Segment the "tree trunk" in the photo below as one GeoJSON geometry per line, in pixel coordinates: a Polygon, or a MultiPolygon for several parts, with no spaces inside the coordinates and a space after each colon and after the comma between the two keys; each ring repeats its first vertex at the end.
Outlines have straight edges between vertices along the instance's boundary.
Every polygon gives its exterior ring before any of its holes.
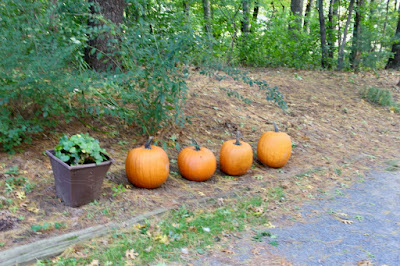
{"type": "Polygon", "coordinates": [[[335,31],[337,20],[336,22],[337,14],[337,0],[330,0],[329,14],[328,15],[329,23],[328,40],[327,38],[329,52],[328,53],[329,58],[333,61],[335,48],[335,31]]]}
{"type": "Polygon", "coordinates": [[[202,0],[203,4],[204,19],[205,23],[205,32],[209,35],[207,36],[211,36],[212,32],[211,23],[211,9],[210,0],[202,0]]]}
{"type": "Polygon", "coordinates": [[[351,20],[353,9],[354,4],[355,0],[350,0],[350,2],[348,12],[348,16],[344,30],[342,41],[342,42],[339,48],[337,70],[342,70],[344,65],[344,49],[346,44],[346,40],[349,26],[351,20]]]}
{"type": "MultiPolygon", "coordinates": [[[[400,16],[399,16],[396,30],[395,37],[395,41],[392,46],[392,50],[391,50],[394,55],[394,56],[389,58],[387,65],[386,64],[385,69],[399,69],[400,67],[400,16]]],[[[400,9],[399,7],[398,13],[400,14],[400,9]]]]}
{"type": "Polygon", "coordinates": [[[364,0],[357,0],[357,6],[355,19],[353,32],[352,49],[350,56],[350,62],[351,66],[355,71],[359,71],[359,67],[361,59],[361,23],[364,0]]]}
{"type": "Polygon", "coordinates": [[[241,29],[242,33],[246,34],[250,32],[250,5],[249,0],[242,0],[243,20],[242,18],[241,25],[241,29]]]}
{"type": "Polygon", "coordinates": [[[303,6],[303,0],[291,0],[291,4],[290,9],[291,7],[291,13],[297,18],[293,21],[289,21],[289,30],[294,29],[300,30],[302,26],[302,22],[303,6]]]}
{"type": "MultiPolygon", "coordinates": [[[[108,33],[104,33],[92,38],[88,42],[88,48],[85,49],[85,60],[90,67],[98,71],[114,70],[118,67],[120,67],[120,63],[115,54],[116,48],[116,44],[109,43],[110,39],[116,39],[118,38],[108,33]],[[92,52],[94,47],[95,53],[92,52]]],[[[93,4],[91,7],[91,12],[93,15],[101,13],[105,19],[107,19],[117,25],[121,24],[123,21],[123,15],[125,4],[125,0],[89,0],[93,4]]],[[[92,27],[101,26],[103,23],[93,19],[89,19],[88,24],[92,27]]]]}
{"type": "Polygon", "coordinates": [[[304,31],[308,32],[309,30],[309,21],[311,17],[312,4],[313,0],[308,0],[306,7],[304,22],[304,23],[303,27],[304,31]]]}
{"type": "MultiPolygon", "coordinates": [[[[388,20],[389,10],[389,6],[390,0],[387,0],[385,16],[385,19],[383,27],[383,31],[382,36],[385,37],[386,31],[388,20]]],[[[382,52],[384,46],[383,42],[381,42],[379,52],[382,52]]]]}
{"type": "Polygon", "coordinates": [[[319,23],[320,27],[321,47],[322,50],[321,65],[324,69],[325,68],[329,67],[328,56],[328,49],[326,41],[326,36],[325,19],[323,11],[323,0],[318,0],[319,23]]]}
{"type": "Polygon", "coordinates": [[[256,22],[257,22],[259,11],[259,4],[258,0],[256,0],[255,3],[255,5],[253,11],[253,21],[256,22]]]}
{"type": "Polygon", "coordinates": [[[183,8],[186,19],[189,20],[190,16],[190,5],[189,0],[184,0],[183,3],[183,8]]]}

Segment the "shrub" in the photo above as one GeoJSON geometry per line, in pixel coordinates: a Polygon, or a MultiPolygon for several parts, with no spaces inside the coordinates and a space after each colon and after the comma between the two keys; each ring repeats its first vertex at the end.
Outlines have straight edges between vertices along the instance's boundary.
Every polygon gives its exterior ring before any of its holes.
{"type": "Polygon", "coordinates": [[[389,90],[372,87],[366,87],[362,92],[362,97],[372,103],[377,104],[383,106],[394,106],[395,104],[394,100],[393,99],[392,94],[389,90]]]}

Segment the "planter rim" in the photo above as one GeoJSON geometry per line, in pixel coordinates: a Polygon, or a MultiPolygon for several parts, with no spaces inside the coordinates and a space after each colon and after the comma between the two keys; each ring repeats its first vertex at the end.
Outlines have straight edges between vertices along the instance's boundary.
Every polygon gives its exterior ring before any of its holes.
{"type": "Polygon", "coordinates": [[[106,165],[110,164],[114,162],[114,159],[105,154],[104,155],[109,159],[106,161],[104,161],[99,164],[94,163],[86,164],[71,166],[67,164],[58,158],[54,155],[54,149],[50,149],[45,151],[47,155],[60,163],[65,167],[70,170],[82,169],[86,168],[90,168],[96,166],[106,165]]]}

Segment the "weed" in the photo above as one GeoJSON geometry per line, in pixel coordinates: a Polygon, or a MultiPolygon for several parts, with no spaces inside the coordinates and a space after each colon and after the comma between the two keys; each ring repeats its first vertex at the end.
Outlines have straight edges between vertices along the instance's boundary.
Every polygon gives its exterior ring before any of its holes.
{"type": "Polygon", "coordinates": [[[361,93],[363,98],[367,100],[372,103],[377,104],[381,106],[390,106],[395,105],[392,94],[389,90],[372,87],[366,87],[361,93]]]}
{"type": "Polygon", "coordinates": [[[118,142],[118,145],[125,146],[126,146],[130,143],[127,141],[122,141],[122,140],[118,142]]]}
{"type": "Polygon", "coordinates": [[[270,241],[269,244],[275,247],[276,247],[280,244],[276,241],[270,241]]]}
{"type": "Polygon", "coordinates": [[[336,195],[339,196],[343,196],[344,194],[340,189],[336,189],[336,195]]]}
{"type": "Polygon", "coordinates": [[[284,191],[282,187],[273,187],[275,188],[270,188],[268,191],[268,195],[273,199],[279,201],[283,201],[285,200],[285,196],[284,191]]]}
{"type": "Polygon", "coordinates": [[[385,168],[385,171],[399,171],[400,169],[400,161],[398,160],[390,160],[385,162],[385,163],[389,166],[385,168]]]}
{"type": "Polygon", "coordinates": [[[120,183],[117,187],[113,187],[112,190],[114,193],[113,192],[112,196],[115,197],[120,194],[126,191],[125,187],[121,184],[120,183]]]}
{"type": "Polygon", "coordinates": [[[363,221],[364,219],[364,217],[359,215],[358,215],[353,218],[357,219],[359,221],[363,221]]]}
{"type": "Polygon", "coordinates": [[[252,240],[258,242],[262,242],[262,238],[265,237],[270,237],[273,235],[268,231],[264,231],[258,232],[254,230],[256,233],[256,235],[252,237],[252,240]]]}

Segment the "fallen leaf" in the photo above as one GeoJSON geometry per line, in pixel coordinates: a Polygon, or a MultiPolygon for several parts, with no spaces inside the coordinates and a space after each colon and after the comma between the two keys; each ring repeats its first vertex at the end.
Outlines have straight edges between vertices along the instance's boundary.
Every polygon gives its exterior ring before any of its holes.
{"type": "Polygon", "coordinates": [[[96,266],[100,265],[98,260],[94,259],[90,264],[87,265],[89,266],[96,266]]]}
{"type": "Polygon", "coordinates": [[[27,206],[27,210],[34,213],[38,213],[39,211],[39,209],[33,206],[29,206],[28,208],[27,206]]]}
{"type": "Polygon", "coordinates": [[[272,222],[268,222],[265,224],[267,228],[275,228],[276,226],[271,223],[272,222]]]}
{"type": "Polygon", "coordinates": [[[336,217],[336,219],[345,224],[350,225],[348,224],[353,224],[353,221],[351,220],[346,219],[342,219],[338,217],[336,217]]]}
{"type": "Polygon", "coordinates": [[[261,207],[257,207],[253,206],[249,208],[254,212],[254,214],[257,216],[259,216],[263,214],[264,213],[264,209],[261,207]]]}
{"type": "Polygon", "coordinates": [[[362,260],[362,261],[357,262],[357,266],[371,266],[374,264],[370,261],[366,260],[362,260]]]}
{"type": "Polygon", "coordinates": [[[221,252],[228,254],[234,254],[234,251],[226,249],[222,249],[221,252]]]}
{"type": "Polygon", "coordinates": [[[146,252],[150,252],[152,250],[152,246],[150,246],[145,249],[146,252]]]}
{"type": "Polygon", "coordinates": [[[15,191],[15,196],[19,199],[21,200],[26,198],[25,193],[24,191],[15,191]]]}
{"type": "Polygon", "coordinates": [[[127,259],[134,260],[139,254],[134,251],[134,249],[129,249],[131,250],[126,250],[125,256],[127,259]]]}
{"type": "Polygon", "coordinates": [[[164,244],[168,244],[169,242],[168,237],[165,235],[157,234],[159,235],[156,235],[154,239],[159,242],[164,244]]]}

